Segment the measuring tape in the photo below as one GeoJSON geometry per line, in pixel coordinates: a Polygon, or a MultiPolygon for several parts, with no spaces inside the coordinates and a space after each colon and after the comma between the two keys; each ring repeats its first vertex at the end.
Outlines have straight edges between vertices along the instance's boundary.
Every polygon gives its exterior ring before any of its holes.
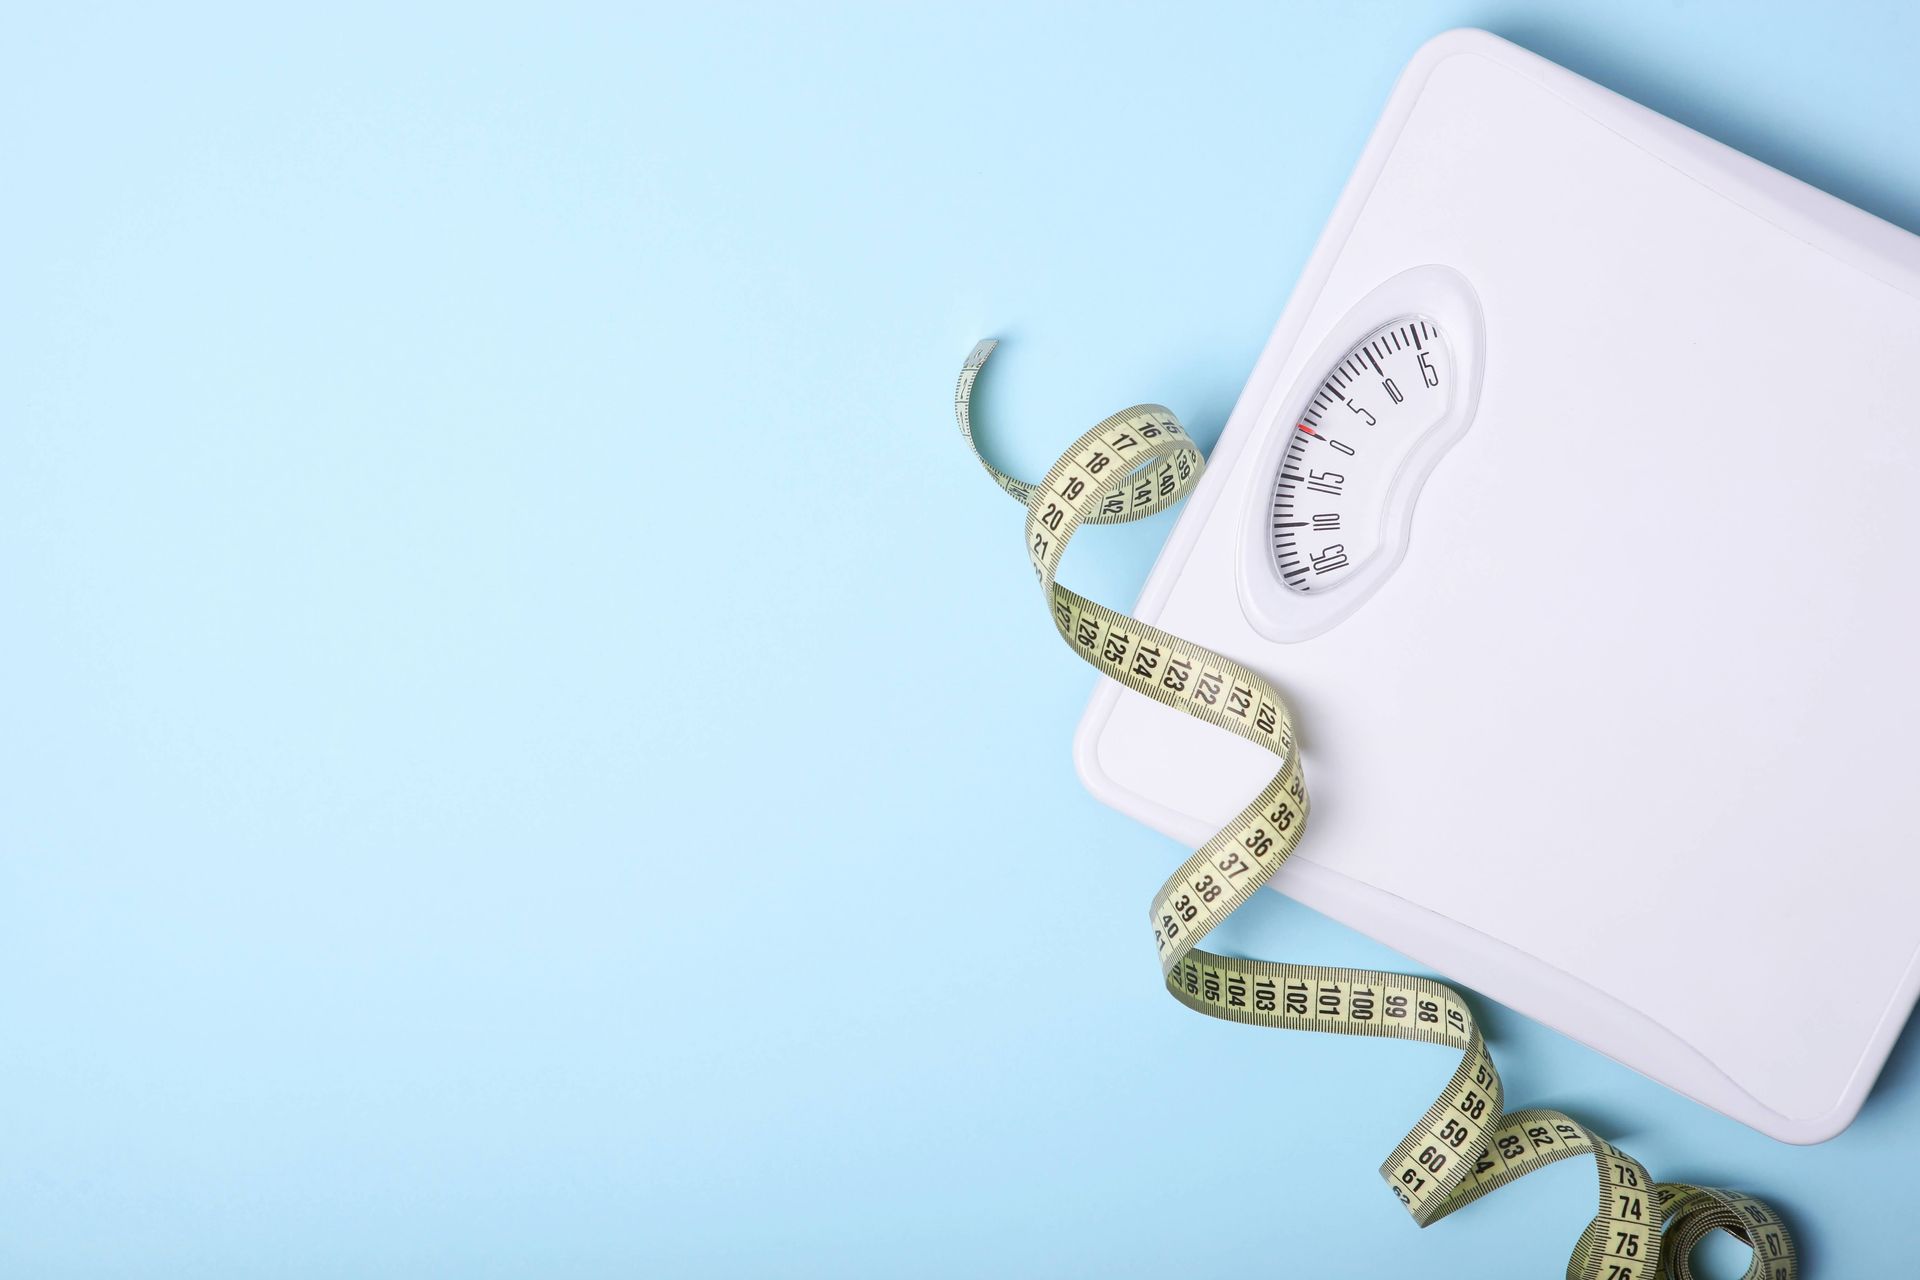
{"type": "MultiPolygon", "coordinates": [[[[1267,680],[1238,662],[1103,607],[1056,583],[1055,570],[1077,526],[1140,520],[1176,503],[1194,489],[1205,459],[1169,409],[1141,404],[1112,415],[1081,436],[1036,485],[1005,475],[984,458],[973,438],[970,409],[973,387],[996,342],[977,344],[962,369],[954,398],[959,427],[975,457],[1000,487],[1025,506],[1028,554],[1062,640],[1100,673],[1163,704],[1253,741],[1280,760],[1272,781],[1160,887],[1150,918],[1167,990],[1185,1005],[1209,1016],[1262,1026],[1423,1041],[1459,1049],[1461,1062],[1441,1095],[1380,1168],[1381,1176],[1420,1227],[1431,1224],[1500,1187],[1566,1157],[1588,1153],[1597,1169],[1600,1208],[1575,1245],[1566,1274],[1578,1280],[1689,1280],[1691,1250],[1710,1230],[1723,1229],[1753,1247],[1746,1280],[1793,1280],[1798,1268],[1791,1237],[1773,1208],[1741,1192],[1654,1181],[1639,1162],[1563,1113],[1545,1109],[1505,1110],[1501,1079],[1466,1000],[1440,982],[1409,975],[1237,959],[1199,949],[1198,942],[1268,880],[1298,847],[1311,807],[1287,704],[1267,680]]],[[[1220,1120],[1241,1100],[1214,1092],[1188,1102],[1189,1118],[1202,1123],[1220,1120]]]]}

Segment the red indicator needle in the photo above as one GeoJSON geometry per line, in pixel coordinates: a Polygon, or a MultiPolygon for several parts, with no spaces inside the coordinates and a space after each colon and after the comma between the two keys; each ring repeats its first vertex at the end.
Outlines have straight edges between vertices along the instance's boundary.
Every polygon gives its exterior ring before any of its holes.
{"type": "Polygon", "coordinates": [[[1298,429],[1314,437],[1319,438],[1318,433],[1304,423],[1298,424],[1298,429]]]}

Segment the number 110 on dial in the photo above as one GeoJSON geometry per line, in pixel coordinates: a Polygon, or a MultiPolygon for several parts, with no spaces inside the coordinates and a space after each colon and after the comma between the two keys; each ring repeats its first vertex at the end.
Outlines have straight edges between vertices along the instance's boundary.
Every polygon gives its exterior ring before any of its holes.
{"type": "Polygon", "coordinates": [[[1295,427],[1274,479],[1270,526],[1275,569],[1286,586],[1300,592],[1324,591],[1339,584],[1376,550],[1382,535],[1383,511],[1393,479],[1413,444],[1447,412],[1452,366],[1443,336],[1431,320],[1416,317],[1398,320],[1374,331],[1344,355],[1316,389],[1295,427]]]}

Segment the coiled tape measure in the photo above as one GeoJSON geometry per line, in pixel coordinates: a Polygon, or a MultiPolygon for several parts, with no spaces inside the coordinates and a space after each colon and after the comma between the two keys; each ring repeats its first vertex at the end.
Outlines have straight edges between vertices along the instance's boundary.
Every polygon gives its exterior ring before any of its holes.
{"type": "MultiPolygon", "coordinates": [[[[1411,975],[1240,959],[1200,949],[1207,934],[1273,876],[1299,845],[1308,824],[1310,802],[1287,702],[1260,674],[1217,653],[1092,602],[1054,580],[1056,568],[1079,525],[1129,522],[1152,515],[1186,498],[1200,478],[1205,461],[1172,412],[1160,405],[1137,405],[1109,417],[1078,438],[1036,485],[1002,473],[981,455],[973,439],[970,405],[975,381],[997,343],[978,343],[961,371],[954,406],[962,435],[995,484],[1025,506],[1029,556],[1059,635],[1078,657],[1125,687],[1268,750],[1279,763],[1268,785],[1160,886],[1149,919],[1168,991],[1186,1006],[1213,1017],[1265,1027],[1422,1041],[1459,1050],[1461,1062],[1440,1096],[1381,1166],[1381,1177],[1422,1228],[1510,1182],[1570,1156],[1591,1156],[1598,1184],[1598,1210],[1574,1246],[1566,1274],[1579,1280],[1688,1280],[1692,1247],[1715,1228],[1731,1233],[1754,1249],[1747,1280],[1793,1280],[1797,1272],[1793,1238],[1769,1204],[1738,1191],[1655,1181],[1638,1161],[1567,1115],[1548,1109],[1507,1110],[1500,1077],[1466,1000],[1442,983],[1411,975]]],[[[1223,1111],[1226,1104],[1214,1098],[1188,1104],[1223,1111]]]]}

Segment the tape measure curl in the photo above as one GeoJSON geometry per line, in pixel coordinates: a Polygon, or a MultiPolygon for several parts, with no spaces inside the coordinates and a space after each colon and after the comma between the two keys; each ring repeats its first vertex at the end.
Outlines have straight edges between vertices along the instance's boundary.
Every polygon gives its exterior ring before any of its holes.
{"type": "Polygon", "coordinates": [[[1311,808],[1287,703],[1264,677],[1235,661],[1090,601],[1055,581],[1056,569],[1078,525],[1139,520],[1179,502],[1199,481],[1205,459],[1169,409],[1141,404],[1107,417],[1073,443],[1037,485],[1003,474],[982,456],[973,438],[970,408],[974,385],[997,341],[980,341],[964,363],[954,397],[958,425],[975,457],[1003,490],[1026,506],[1027,551],[1060,636],[1074,652],[1103,674],[1154,700],[1241,736],[1274,753],[1281,763],[1271,782],[1161,886],[1150,918],[1167,989],[1186,1006],[1215,1017],[1262,1026],[1423,1041],[1459,1049],[1461,1062],[1443,1092],[1381,1166],[1381,1175],[1419,1226],[1429,1225],[1500,1187],[1566,1157],[1588,1153],[1597,1169],[1600,1208],[1575,1245],[1567,1270],[1570,1280],[1691,1280],[1691,1248],[1711,1230],[1724,1229],[1754,1248],[1746,1280],[1794,1280],[1798,1264],[1789,1231],[1768,1204],[1736,1191],[1654,1182],[1638,1161],[1561,1112],[1541,1108],[1506,1112],[1501,1080],[1468,1004],[1445,984],[1416,976],[1230,958],[1197,948],[1207,933],[1264,884],[1299,846],[1311,808]]]}

